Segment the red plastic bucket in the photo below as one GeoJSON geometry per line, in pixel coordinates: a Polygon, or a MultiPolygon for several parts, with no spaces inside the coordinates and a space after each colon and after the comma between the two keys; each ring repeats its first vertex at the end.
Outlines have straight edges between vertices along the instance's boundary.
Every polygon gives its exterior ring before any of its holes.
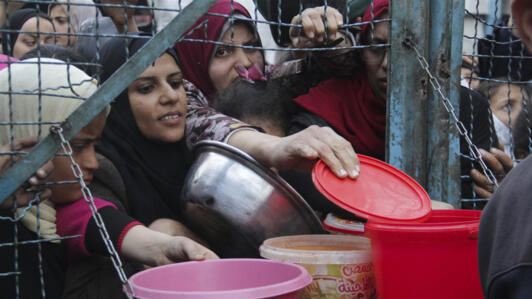
{"type": "Polygon", "coordinates": [[[407,223],[401,224],[369,222],[365,225],[365,235],[372,240],[372,252],[378,299],[392,298],[397,299],[427,298],[436,299],[468,299],[483,298],[478,271],[477,250],[477,244],[478,230],[481,211],[463,210],[434,210],[428,220],[424,223],[407,223]]]}
{"type": "Polygon", "coordinates": [[[135,293],[135,298],[146,299],[195,298],[237,299],[242,298],[276,298],[281,299],[298,298],[299,291],[312,282],[312,277],[304,268],[298,265],[274,261],[258,259],[222,259],[193,262],[178,263],[154,268],[137,273],[130,278],[130,282],[135,293]]]}

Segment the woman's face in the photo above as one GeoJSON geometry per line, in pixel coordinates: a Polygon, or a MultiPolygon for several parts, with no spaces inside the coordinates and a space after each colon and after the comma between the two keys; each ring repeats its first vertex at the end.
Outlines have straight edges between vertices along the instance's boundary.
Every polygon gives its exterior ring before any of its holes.
{"type": "MultiPolygon", "coordinates": [[[[260,50],[256,49],[247,49],[222,45],[216,47],[208,70],[209,76],[217,92],[223,91],[226,88],[234,81],[240,77],[234,67],[241,65],[247,69],[256,63],[262,71],[264,68],[264,59],[260,50]]],[[[237,23],[233,25],[233,31],[229,28],[222,36],[221,42],[228,44],[251,46],[260,46],[260,40],[252,34],[246,25],[237,23]],[[233,34],[233,40],[231,37],[233,34]]]]}
{"type": "Polygon", "coordinates": [[[73,27],[69,25],[73,22],[71,20],[69,21],[67,13],[65,9],[62,5],[55,5],[50,11],[50,17],[52,18],[55,28],[55,32],[59,33],[63,33],[66,35],[60,35],[56,36],[56,43],[62,46],[69,47],[73,46],[76,38],[73,34],[75,33],[73,27]],[[72,34],[67,36],[66,34],[72,34]],[[70,32],[68,31],[70,27],[70,32]]]}
{"type": "MultiPolygon", "coordinates": [[[[95,118],[74,137],[69,141],[73,152],[73,160],[80,166],[86,186],[90,184],[93,178],[93,173],[98,169],[99,165],[95,153],[95,147],[100,138],[105,125],[106,117],[106,113],[101,113],[95,118]]],[[[51,185],[52,195],[52,201],[55,203],[66,204],[80,199],[84,196],[82,195],[80,183],[74,184],[55,184],[51,185]]],[[[54,168],[51,179],[52,182],[70,181],[77,180],[74,176],[71,166],[71,162],[67,156],[56,156],[52,161],[54,168]]],[[[63,151],[58,152],[63,154],[63,151]]]]}
{"type": "Polygon", "coordinates": [[[493,90],[490,96],[490,107],[494,115],[509,128],[510,120],[513,127],[517,118],[519,114],[523,108],[523,98],[525,101],[529,100],[527,96],[523,97],[520,86],[509,84],[511,85],[503,85],[493,90]]]}
{"type": "Polygon", "coordinates": [[[20,59],[25,54],[31,50],[35,48],[40,44],[52,44],[55,42],[54,35],[50,34],[54,32],[54,28],[52,23],[46,19],[42,18],[34,17],[27,20],[23,25],[20,30],[30,32],[40,32],[40,34],[34,33],[20,33],[18,36],[13,48],[13,57],[20,59]]]}
{"type": "MultiPolygon", "coordinates": [[[[388,47],[370,47],[363,49],[362,55],[367,77],[371,88],[375,95],[380,99],[384,101],[386,100],[387,81],[387,59],[388,47]]],[[[368,25],[368,44],[370,45],[387,44],[389,39],[389,22],[383,22],[374,24],[374,31],[373,38],[371,38],[371,27],[368,25]]],[[[388,12],[378,17],[380,19],[384,19],[388,18],[388,12]]]]}
{"type": "Polygon", "coordinates": [[[128,93],[130,105],[137,124],[143,136],[153,141],[168,143],[178,142],[184,135],[186,112],[187,99],[183,83],[183,76],[181,71],[173,57],[168,54],[163,54],[136,79],[128,88],[128,93]]]}

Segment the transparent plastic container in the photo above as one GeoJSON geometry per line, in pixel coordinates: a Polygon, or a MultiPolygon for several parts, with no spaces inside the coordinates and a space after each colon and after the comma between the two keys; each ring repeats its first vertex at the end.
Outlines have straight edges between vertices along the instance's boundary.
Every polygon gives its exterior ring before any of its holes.
{"type": "Polygon", "coordinates": [[[375,292],[371,247],[370,240],[364,237],[343,235],[298,235],[267,239],[260,248],[260,253],[262,257],[272,260],[300,264],[313,276],[313,282],[299,293],[301,298],[374,298],[375,292]]]}

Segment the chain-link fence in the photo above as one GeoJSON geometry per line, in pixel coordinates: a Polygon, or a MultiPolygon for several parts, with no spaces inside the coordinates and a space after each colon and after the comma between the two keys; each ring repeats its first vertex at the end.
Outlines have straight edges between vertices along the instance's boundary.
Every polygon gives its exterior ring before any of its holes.
{"type": "MultiPolygon", "coordinates": [[[[97,255],[87,249],[87,226],[95,225],[95,233],[103,239],[103,254],[110,254],[116,282],[128,286],[120,249],[112,231],[106,229],[107,221],[97,212],[101,207],[88,189],[94,170],[87,171],[80,153],[94,146],[99,138],[82,135],[111,102],[134,88],[145,94],[152,88],[132,85],[165,52],[175,57],[181,75],[196,86],[186,90],[189,97],[196,96],[202,109],[190,118],[190,99],[187,126],[201,122],[205,109],[215,109],[276,135],[288,135],[311,125],[327,125],[351,142],[357,152],[386,160],[410,174],[426,188],[433,199],[451,203],[457,208],[482,208],[496,185],[509,168],[507,160],[518,162],[529,154],[532,146],[528,100],[532,94],[530,86],[532,57],[521,44],[508,14],[508,3],[503,1],[394,1],[375,0],[283,1],[268,0],[228,1],[222,5],[215,0],[196,1],[166,0],[114,0],[26,1],[8,0],[0,3],[2,49],[0,143],[1,252],[0,283],[6,298],[59,298],[76,276],[69,267],[78,251],[88,256],[97,255]],[[63,207],[74,204],[61,201],[59,194],[70,192],[78,188],[78,200],[84,199],[89,215],[77,234],[65,235],[61,227],[71,223],[63,207]],[[509,156],[500,158],[500,153],[485,154],[494,146],[509,156]],[[68,240],[83,240],[72,247],[61,246],[68,240]],[[112,60],[113,54],[124,51],[124,64],[120,59],[112,60]],[[49,159],[54,160],[55,172],[49,175],[49,159]],[[68,165],[67,172],[58,172],[58,165],[68,165]],[[132,46],[139,40],[144,40],[139,48],[132,46]],[[120,46],[109,50],[112,42],[120,46]]],[[[190,145],[204,135],[187,128],[185,137],[190,145]]]]}

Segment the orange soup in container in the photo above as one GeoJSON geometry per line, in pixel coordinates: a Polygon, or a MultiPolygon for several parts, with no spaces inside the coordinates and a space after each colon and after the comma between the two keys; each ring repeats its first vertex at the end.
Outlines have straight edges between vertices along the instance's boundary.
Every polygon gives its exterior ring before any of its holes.
{"type": "Polygon", "coordinates": [[[313,276],[313,282],[300,292],[300,298],[375,298],[375,289],[370,239],[359,236],[337,235],[298,235],[267,239],[260,248],[260,253],[262,257],[272,260],[300,264],[313,276]]]}

